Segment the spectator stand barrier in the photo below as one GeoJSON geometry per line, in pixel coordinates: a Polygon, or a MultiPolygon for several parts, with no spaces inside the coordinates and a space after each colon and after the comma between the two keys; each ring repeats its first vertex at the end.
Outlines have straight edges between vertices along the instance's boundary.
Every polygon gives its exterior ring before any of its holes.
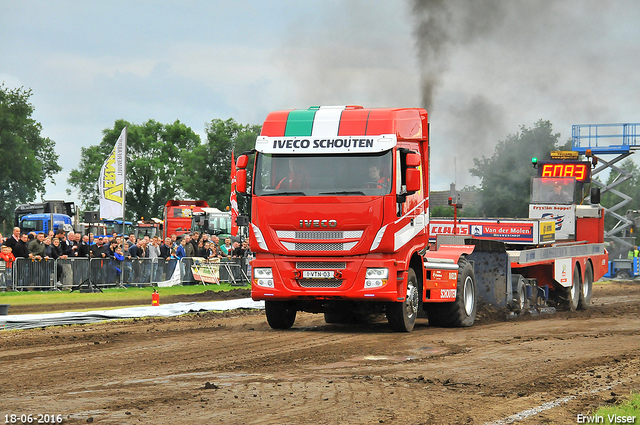
{"type": "Polygon", "coordinates": [[[0,290],[2,291],[13,290],[12,273],[12,269],[13,263],[7,264],[4,260],[0,260],[0,290]]]}
{"type": "Polygon", "coordinates": [[[56,260],[55,273],[55,278],[56,285],[60,288],[74,290],[79,289],[83,286],[90,286],[90,262],[89,258],[77,257],[70,257],[65,259],[59,258],[56,260]]]}
{"type": "Polygon", "coordinates": [[[240,257],[230,258],[221,258],[220,265],[220,282],[227,282],[234,286],[243,286],[250,282],[246,272],[248,262],[246,257],[240,257]]]}
{"type": "Polygon", "coordinates": [[[163,259],[138,258],[125,258],[122,262],[113,258],[95,258],[91,260],[91,268],[90,279],[93,284],[98,287],[115,287],[138,286],[150,286],[155,282],[163,280],[165,273],[165,263],[163,259]]]}
{"type": "Polygon", "coordinates": [[[180,283],[183,285],[189,285],[198,284],[198,282],[193,275],[192,266],[197,263],[203,260],[202,258],[198,257],[183,257],[180,261],[180,283]]]}
{"type": "Polygon", "coordinates": [[[122,280],[123,274],[122,272],[123,268],[122,262],[108,257],[103,258],[90,258],[90,271],[89,275],[90,285],[94,286],[99,289],[110,287],[123,287],[122,280]]]}
{"type": "Polygon", "coordinates": [[[17,258],[13,265],[13,289],[17,291],[31,289],[47,290],[56,289],[55,281],[56,266],[56,260],[52,259],[41,259],[39,260],[27,258],[17,258]]]}

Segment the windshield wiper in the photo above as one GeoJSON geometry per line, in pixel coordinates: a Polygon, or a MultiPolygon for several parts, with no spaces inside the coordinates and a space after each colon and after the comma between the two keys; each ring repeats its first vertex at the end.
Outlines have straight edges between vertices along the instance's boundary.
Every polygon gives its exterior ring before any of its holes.
{"type": "Polygon", "coordinates": [[[289,196],[293,195],[300,196],[305,196],[307,195],[303,192],[298,191],[294,192],[274,192],[261,195],[264,196],[289,196]]]}
{"type": "Polygon", "coordinates": [[[361,191],[337,191],[335,192],[320,192],[319,195],[333,195],[331,194],[340,195],[365,195],[365,193],[361,191]]]}

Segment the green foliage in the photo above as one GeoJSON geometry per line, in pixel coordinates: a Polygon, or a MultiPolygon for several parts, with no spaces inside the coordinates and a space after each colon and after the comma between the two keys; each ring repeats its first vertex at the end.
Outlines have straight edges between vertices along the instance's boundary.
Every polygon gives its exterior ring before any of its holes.
{"type": "Polygon", "coordinates": [[[0,86],[0,157],[2,161],[2,171],[0,175],[0,222],[5,221],[12,227],[14,209],[19,204],[33,201],[38,193],[44,193],[46,179],[55,184],[53,175],[62,170],[57,161],[59,156],[54,152],[55,142],[41,136],[41,124],[32,119],[34,108],[29,101],[33,91],[22,88],[8,89],[3,82],[0,86]]]}
{"type": "Polygon", "coordinates": [[[621,417],[626,417],[630,416],[635,418],[635,421],[630,423],[639,423],[637,418],[640,418],[640,393],[635,392],[630,395],[629,398],[620,404],[607,407],[600,407],[592,416],[596,415],[604,418],[603,419],[605,424],[609,424],[613,423],[608,419],[613,419],[614,415],[621,417]]]}
{"type": "Polygon", "coordinates": [[[200,137],[184,124],[177,120],[172,124],[163,124],[150,120],[141,125],[131,124],[123,120],[117,120],[112,129],[105,129],[103,133],[104,137],[100,144],[81,149],[81,154],[79,168],[71,171],[68,183],[79,190],[79,195],[86,210],[97,209],[99,205],[98,179],[100,170],[107,157],[111,152],[123,128],[128,125],[127,147],[126,214],[128,219],[161,217],[163,208],[168,199],[183,199],[186,194],[177,181],[190,168],[180,160],[183,154],[199,146],[200,137]]]}
{"type": "Polygon", "coordinates": [[[498,142],[493,155],[489,158],[483,157],[474,159],[475,166],[470,170],[471,174],[480,178],[481,211],[484,216],[509,218],[518,217],[527,217],[530,194],[531,177],[537,174],[531,163],[531,158],[536,156],[539,160],[550,159],[550,151],[569,149],[568,142],[563,146],[558,146],[559,133],[552,133],[552,126],[549,121],[539,120],[533,128],[528,128],[523,125],[518,133],[508,136],[505,140],[498,142]]]}
{"type": "MultiPolygon", "coordinates": [[[[225,121],[216,118],[206,125],[207,142],[197,146],[192,150],[184,152],[182,157],[185,168],[189,170],[181,175],[179,180],[188,196],[194,199],[204,199],[212,206],[223,210],[230,205],[230,187],[231,155],[232,149],[236,158],[243,152],[253,149],[255,141],[260,131],[260,126],[254,125],[243,125],[230,118],[225,121]]],[[[237,197],[241,214],[247,211],[243,203],[243,198],[237,197]]],[[[248,172],[248,180],[250,180],[252,165],[251,160],[248,172]]]]}
{"type": "MultiPolygon", "coordinates": [[[[447,217],[454,217],[454,212],[452,206],[436,206],[430,208],[430,217],[436,217],[440,218],[447,217]]],[[[458,210],[457,215],[459,217],[479,217],[479,212],[476,208],[470,207],[465,207],[458,210]]]]}

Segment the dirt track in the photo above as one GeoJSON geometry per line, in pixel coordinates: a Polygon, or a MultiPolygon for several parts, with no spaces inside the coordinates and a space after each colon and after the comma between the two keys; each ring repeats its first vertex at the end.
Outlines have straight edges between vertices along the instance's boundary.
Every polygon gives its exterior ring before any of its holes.
{"type": "Polygon", "coordinates": [[[7,414],[61,414],[65,423],[242,424],[373,424],[479,424],[506,419],[515,414],[550,403],[557,406],[532,415],[517,424],[576,424],[576,414],[586,414],[599,405],[613,403],[632,390],[640,390],[640,282],[594,285],[594,304],[589,311],[497,321],[495,315],[487,315],[471,329],[448,329],[431,327],[421,318],[411,334],[391,333],[385,322],[362,325],[325,325],[322,315],[300,314],[293,329],[284,332],[269,329],[262,312],[203,313],[167,319],[131,320],[90,325],[0,332],[0,420],[7,414]]]}

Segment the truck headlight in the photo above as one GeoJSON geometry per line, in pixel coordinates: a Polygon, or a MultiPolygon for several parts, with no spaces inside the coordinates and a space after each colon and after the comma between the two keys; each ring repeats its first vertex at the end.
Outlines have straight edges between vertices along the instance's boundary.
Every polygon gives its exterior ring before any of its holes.
{"type": "Polygon", "coordinates": [[[386,285],[388,278],[389,272],[387,268],[367,268],[365,278],[364,288],[377,288],[386,285]]]}
{"type": "Polygon", "coordinates": [[[274,288],[273,272],[271,268],[254,268],[253,271],[254,283],[258,286],[270,288],[274,288]]]}

